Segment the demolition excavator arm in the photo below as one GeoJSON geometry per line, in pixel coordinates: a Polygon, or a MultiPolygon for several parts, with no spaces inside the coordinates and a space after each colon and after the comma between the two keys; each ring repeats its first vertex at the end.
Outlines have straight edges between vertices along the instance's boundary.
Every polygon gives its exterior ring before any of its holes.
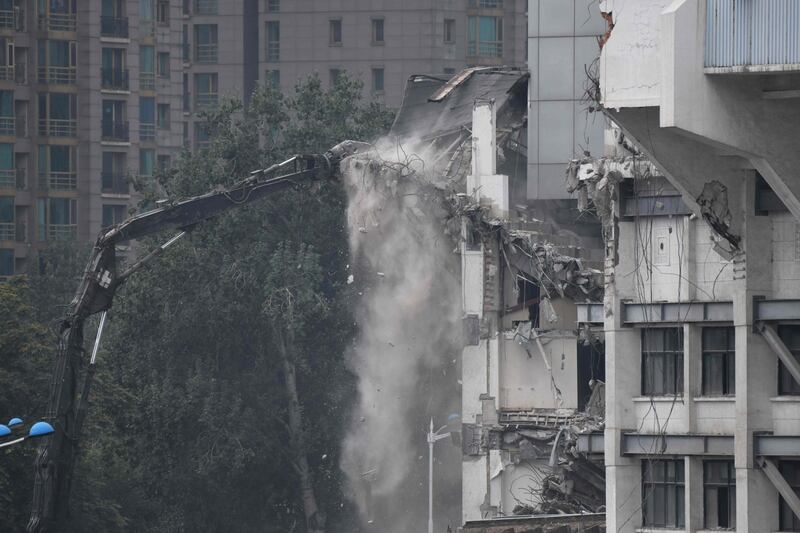
{"type": "Polygon", "coordinates": [[[216,217],[229,210],[252,202],[278,191],[306,182],[337,177],[340,162],[345,158],[367,148],[365,143],[346,141],[319,155],[297,155],[284,162],[256,172],[231,187],[163,206],[135,216],[101,233],[95,243],[81,282],[60,326],[58,345],[46,418],[56,430],[41,446],[35,464],[35,482],[31,516],[27,531],[36,533],[58,531],[68,516],[68,502],[81,429],[86,414],[100,336],[105,322],[105,313],[112,306],[115,293],[130,275],[154,259],[199,223],[216,217]],[[178,229],[177,234],[122,271],[117,271],[116,246],[124,241],[140,238],[169,229],[178,229]],[[94,348],[88,361],[85,356],[83,335],[85,319],[97,313],[102,313],[94,348]]]}

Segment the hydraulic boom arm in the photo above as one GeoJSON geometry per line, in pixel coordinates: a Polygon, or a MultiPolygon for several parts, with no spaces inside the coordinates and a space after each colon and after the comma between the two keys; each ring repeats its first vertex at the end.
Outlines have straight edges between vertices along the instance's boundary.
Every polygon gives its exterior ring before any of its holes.
{"type": "Polygon", "coordinates": [[[321,155],[297,155],[284,162],[256,172],[228,189],[208,193],[137,215],[117,225],[99,236],[94,246],[81,283],[60,327],[59,340],[46,418],[56,430],[41,446],[35,464],[35,483],[31,516],[28,525],[28,532],[58,531],[68,517],[68,503],[81,428],[86,413],[99,340],[105,320],[105,313],[112,305],[116,290],[133,273],[157,256],[200,222],[216,217],[228,210],[251,202],[273,193],[305,182],[336,177],[341,160],[367,147],[364,143],[345,141],[321,155]],[[179,233],[122,272],[117,272],[116,245],[127,240],[139,238],[171,228],[179,229],[179,233]],[[103,313],[94,348],[87,366],[84,358],[84,322],[90,315],[103,313]]]}

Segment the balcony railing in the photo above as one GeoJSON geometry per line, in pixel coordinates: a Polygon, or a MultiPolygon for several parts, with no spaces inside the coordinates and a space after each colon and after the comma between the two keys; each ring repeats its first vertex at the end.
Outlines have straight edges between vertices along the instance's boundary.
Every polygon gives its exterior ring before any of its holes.
{"type": "Polygon", "coordinates": [[[47,225],[47,238],[53,240],[72,240],[76,238],[77,234],[77,225],[53,224],[47,225]]]}
{"type": "Polygon", "coordinates": [[[39,135],[43,136],[62,137],[74,137],[77,133],[77,119],[55,119],[41,118],[39,121],[39,135]]]}
{"type": "Polygon", "coordinates": [[[129,194],[129,184],[126,176],[123,174],[111,172],[102,172],[101,193],[118,194],[129,194]]]}
{"type": "Polygon", "coordinates": [[[200,15],[214,15],[218,14],[218,0],[195,0],[195,14],[200,15]]]}
{"type": "Polygon", "coordinates": [[[276,62],[280,60],[280,41],[268,41],[267,46],[267,62],[276,62]]]}
{"type": "Polygon", "coordinates": [[[0,28],[7,28],[14,29],[16,28],[15,13],[13,10],[2,10],[0,13],[0,28]]]}
{"type": "Polygon", "coordinates": [[[16,227],[15,223],[11,222],[9,223],[5,222],[0,224],[0,241],[16,241],[16,227]]]}
{"type": "Polygon", "coordinates": [[[122,38],[129,38],[129,27],[128,18],[124,17],[105,16],[101,16],[101,36],[105,37],[122,38]]]}
{"type": "Polygon", "coordinates": [[[145,90],[155,90],[155,73],[151,72],[140,72],[140,89],[145,90]]]}
{"type": "Polygon", "coordinates": [[[17,132],[15,122],[15,117],[10,117],[0,116],[0,135],[11,136],[16,136],[17,132]]]}
{"type": "Polygon", "coordinates": [[[39,178],[39,190],[45,190],[62,191],[77,190],[77,173],[72,171],[51,171],[40,173],[39,178]]]}
{"type": "Polygon", "coordinates": [[[126,121],[106,120],[102,120],[102,140],[107,141],[127,142],[130,140],[129,133],[129,123],[126,121]]]}
{"type": "Polygon", "coordinates": [[[800,70],[800,3],[794,0],[707,0],[705,67],[713,69],[718,68],[740,71],[800,70]],[[787,69],[785,65],[794,65],[787,69]]]}
{"type": "Polygon", "coordinates": [[[495,57],[500,58],[503,54],[503,41],[483,41],[479,43],[473,41],[468,43],[467,55],[471,57],[495,57]]]}
{"type": "Polygon", "coordinates": [[[217,63],[218,59],[218,47],[217,43],[209,43],[207,44],[198,44],[196,48],[196,61],[199,63],[217,63]]]}
{"type": "Polygon", "coordinates": [[[76,84],[76,67],[52,66],[37,66],[38,83],[55,84],[76,84]]]}
{"type": "Polygon", "coordinates": [[[0,169],[0,188],[9,188],[7,189],[17,188],[17,178],[15,169],[0,169]]]}
{"type": "Polygon", "coordinates": [[[52,13],[49,15],[39,15],[38,20],[38,29],[49,31],[76,31],[76,15],[68,13],[52,13]]]}
{"type": "Polygon", "coordinates": [[[469,8],[503,8],[503,0],[469,0],[469,8]]]}
{"type": "Polygon", "coordinates": [[[129,90],[129,72],[127,69],[115,68],[101,68],[101,86],[103,89],[120,90],[129,90]]]}
{"type": "Polygon", "coordinates": [[[15,72],[15,79],[16,83],[22,85],[27,84],[28,81],[27,76],[27,69],[25,63],[17,63],[14,68],[15,72]]]}
{"type": "Polygon", "coordinates": [[[218,103],[218,93],[197,93],[195,101],[195,110],[201,110],[207,108],[216,106],[218,103]]]}
{"type": "Polygon", "coordinates": [[[0,80],[5,81],[15,81],[15,69],[14,65],[0,65],[0,80]]]}
{"type": "Polygon", "coordinates": [[[155,133],[156,127],[155,123],[140,123],[139,131],[140,141],[151,141],[155,139],[155,133]]]}

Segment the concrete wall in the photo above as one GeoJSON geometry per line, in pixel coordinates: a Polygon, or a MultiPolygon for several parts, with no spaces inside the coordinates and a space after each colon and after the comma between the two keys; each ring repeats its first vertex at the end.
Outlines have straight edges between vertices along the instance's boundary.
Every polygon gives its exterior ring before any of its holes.
{"type": "Polygon", "coordinates": [[[565,168],[570,160],[582,156],[584,150],[598,156],[602,153],[603,131],[607,124],[600,113],[589,112],[590,103],[585,94],[589,82],[586,71],[599,56],[598,36],[605,32],[605,23],[596,8],[594,0],[528,0],[528,65],[531,75],[529,87],[528,138],[528,176],[527,199],[544,199],[569,198],[564,181],[565,168]]]}

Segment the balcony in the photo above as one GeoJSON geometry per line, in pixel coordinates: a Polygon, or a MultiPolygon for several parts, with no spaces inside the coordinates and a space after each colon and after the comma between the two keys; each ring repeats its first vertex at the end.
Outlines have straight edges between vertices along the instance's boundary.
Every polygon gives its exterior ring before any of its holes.
{"type": "Polygon", "coordinates": [[[127,69],[115,68],[101,68],[101,88],[108,90],[118,90],[129,91],[129,72],[127,69]]]}
{"type": "Polygon", "coordinates": [[[47,237],[51,240],[74,240],[77,235],[77,225],[71,224],[70,225],[64,224],[49,224],[47,227],[47,237]]]}
{"type": "Polygon", "coordinates": [[[482,41],[478,43],[472,41],[468,43],[467,57],[480,57],[501,58],[503,54],[503,41],[482,41]]]}
{"type": "Polygon", "coordinates": [[[122,194],[126,195],[129,194],[129,185],[127,176],[118,172],[103,172],[101,176],[102,177],[101,190],[102,193],[111,194],[122,194]]]}
{"type": "Polygon", "coordinates": [[[15,223],[11,222],[9,223],[5,222],[0,224],[0,241],[16,241],[16,227],[15,223]]]}
{"type": "Polygon", "coordinates": [[[151,72],[140,72],[140,90],[155,90],[155,73],[151,72]]]}
{"type": "Polygon", "coordinates": [[[197,93],[195,101],[195,109],[200,110],[212,107],[215,107],[218,103],[218,93],[197,93]]]}
{"type": "Polygon", "coordinates": [[[0,65],[0,81],[15,81],[15,69],[14,65],[0,65]]]}
{"type": "Polygon", "coordinates": [[[102,141],[121,142],[129,142],[130,138],[129,133],[129,123],[126,121],[106,120],[102,120],[102,141]]]}
{"type": "Polygon", "coordinates": [[[67,66],[39,66],[37,69],[38,82],[46,84],[76,84],[76,68],[67,66]]]}
{"type": "Polygon", "coordinates": [[[26,63],[17,63],[14,68],[15,72],[15,80],[17,84],[23,85],[28,83],[26,63]]]}
{"type": "Polygon", "coordinates": [[[217,63],[218,59],[218,47],[217,43],[210,43],[206,44],[198,44],[196,48],[196,61],[199,63],[203,63],[207,64],[212,63],[217,63]]]}
{"type": "Polygon", "coordinates": [[[156,127],[155,123],[140,123],[139,132],[139,136],[141,141],[153,141],[155,138],[155,133],[156,127]]]}
{"type": "Polygon", "coordinates": [[[707,0],[706,41],[704,64],[706,73],[769,72],[800,71],[800,9],[795,1],[771,0],[707,0]]]}
{"type": "Polygon", "coordinates": [[[504,0],[469,0],[468,7],[473,8],[499,9],[503,8],[504,0]]]}
{"type": "Polygon", "coordinates": [[[52,119],[44,118],[39,120],[39,136],[62,137],[75,137],[77,134],[77,119],[52,119]]]}
{"type": "Polygon", "coordinates": [[[52,13],[49,15],[39,15],[38,20],[38,29],[48,31],[67,31],[72,32],[76,31],[76,15],[71,13],[52,13]]]}
{"type": "Polygon", "coordinates": [[[16,178],[16,188],[19,190],[24,190],[26,187],[26,168],[15,168],[16,178]]]}
{"type": "Polygon", "coordinates": [[[15,121],[15,117],[0,116],[0,135],[7,136],[16,136],[17,134],[15,121]]]}
{"type": "Polygon", "coordinates": [[[17,177],[15,169],[0,169],[0,188],[11,189],[17,188],[17,177]]]}
{"type": "Polygon", "coordinates": [[[18,221],[16,223],[15,241],[18,242],[23,243],[28,241],[28,237],[27,226],[24,222],[18,221]]]}
{"type": "Polygon", "coordinates": [[[214,15],[218,14],[218,0],[195,0],[195,15],[214,15]]]}
{"type": "Polygon", "coordinates": [[[101,16],[101,36],[104,37],[120,38],[125,39],[129,38],[129,29],[128,18],[124,17],[105,16],[101,16]]]}
{"type": "Polygon", "coordinates": [[[16,29],[16,19],[14,10],[0,10],[0,28],[5,29],[16,29]]]}
{"type": "Polygon", "coordinates": [[[72,171],[51,171],[40,173],[39,178],[39,190],[64,191],[77,190],[77,173],[72,171]]]}

